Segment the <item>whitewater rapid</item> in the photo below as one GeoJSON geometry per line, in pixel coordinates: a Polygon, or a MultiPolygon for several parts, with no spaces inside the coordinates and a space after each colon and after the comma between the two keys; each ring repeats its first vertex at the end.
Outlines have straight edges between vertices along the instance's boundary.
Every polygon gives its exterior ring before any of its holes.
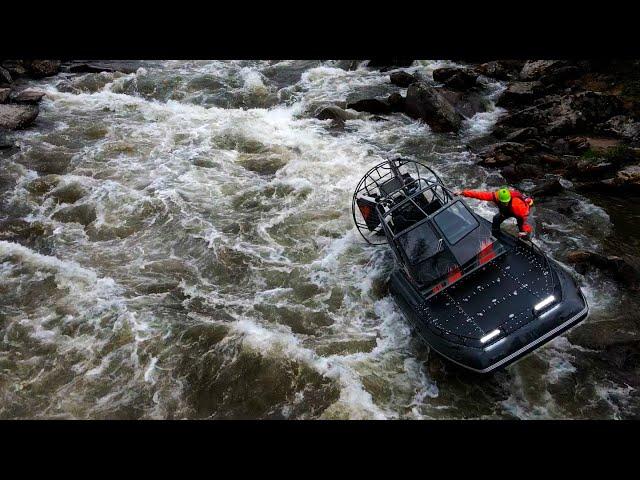
{"type": "MultiPolygon", "coordinates": [[[[397,154],[427,161],[451,186],[483,187],[495,183],[497,173],[481,169],[465,145],[488,132],[504,111],[492,105],[505,84],[482,78],[489,109],[467,120],[460,136],[435,134],[424,124],[396,114],[381,121],[361,113],[338,132],[313,116],[320,106],[395,92],[387,74],[366,69],[343,70],[338,62],[254,61],[172,61],[143,64],[134,74],[109,73],[59,76],[36,82],[46,92],[37,126],[16,136],[21,149],[1,161],[13,184],[2,193],[2,213],[41,227],[43,234],[29,244],[0,241],[2,328],[0,418],[511,418],[624,417],[636,404],[625,399],[626,386],[599,375],[587,406],[568,400],[562,391],[582,383],[587,351],[563,337],[504,372],[487,379],[467,377],[429,359],[428,349],[415,339],[385,287],[394,262],[386,248],[365,246],[351,222],[351,192],[368,167],[397,154]]],[[[540,205],[539,216],[554,233],[541,234],[540,243],[550,254],[596,244],[612,227],[605,210],[570,192],[580,205],[570,219],[540,205]]],[[[594,315],[604,315],[625,300],[605,278],[582,279],[594,315]]],[[[409,70],[429,78],[433,69],[452,62],[418,61],[409,70]]],[[[482,216],[492,217],[491,207],[477,202],[482,216]]]]}

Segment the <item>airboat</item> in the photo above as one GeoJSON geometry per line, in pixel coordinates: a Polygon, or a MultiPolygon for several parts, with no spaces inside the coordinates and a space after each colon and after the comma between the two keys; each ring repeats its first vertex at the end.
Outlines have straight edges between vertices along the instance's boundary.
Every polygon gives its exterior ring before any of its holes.
{"type": "Polygon", "coordinates": [[[355,224],[363,238],[371,245],[389,245],[395,258],[395,267],[389,279],[389,290],[421,339],[435,352],[450,361],[475,372],[485,373],[506,367],[576,325],[588,315],[588,305],[576,281],[565,267],[542,252],[536,244],[503,232],[491,233],[491,222],[476,214],[463,199],[447,188],[433,170],[420,161],[398,158],[385,161],[371,168],[358,183],[353,196],[352,211],[355,224]]]}

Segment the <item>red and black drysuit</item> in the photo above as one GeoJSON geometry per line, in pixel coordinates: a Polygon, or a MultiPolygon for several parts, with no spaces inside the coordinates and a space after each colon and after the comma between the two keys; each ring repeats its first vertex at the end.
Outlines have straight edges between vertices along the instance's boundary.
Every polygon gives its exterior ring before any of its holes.
{"type": "Polygon", "coordinates": [[[499,231],[501,223],[507,219],[513,217],[516,219],[519,230],[527,234],[532,234],[532,227],[527,223],[527,219],[530,212],[530,207],[533,203],[532,199],[515,190],[509,190],[512,199],[507,203],[500,202],[497,197],[497,192],[489,191],[485,191],[463,190],[460,194],[466,197],[492,202],[498,207],[499,211],[493,218],[492,229],[495,232],[499,231]]]}

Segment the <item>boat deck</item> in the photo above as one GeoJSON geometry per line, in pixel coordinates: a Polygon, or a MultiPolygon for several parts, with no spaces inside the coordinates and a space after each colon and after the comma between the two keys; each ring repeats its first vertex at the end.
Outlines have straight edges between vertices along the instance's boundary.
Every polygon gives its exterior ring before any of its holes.
{"type": "Polygon", "coordinates": [[[533,319],[533,306],[554,292],[555,276],[547,260],[540,254],[516,241],[509,251],[463,278],[439,294],[427,300],[422,306],[421,313],[430,325],[451,334],[477,340],[498,327],[505,332],[513,331],[533,319]]]}

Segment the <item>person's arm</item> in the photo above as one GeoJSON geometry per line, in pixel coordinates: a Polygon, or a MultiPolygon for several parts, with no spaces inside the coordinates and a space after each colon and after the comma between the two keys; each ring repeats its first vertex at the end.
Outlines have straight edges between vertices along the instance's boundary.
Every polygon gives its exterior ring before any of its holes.
{"type": "Polygon", "coordinates": [[[464,190],[460,192],[461,195],[466,197],[471,198],[487,201],[494,201],[494,196],[493,192],[487,191],[464,190]]]}

